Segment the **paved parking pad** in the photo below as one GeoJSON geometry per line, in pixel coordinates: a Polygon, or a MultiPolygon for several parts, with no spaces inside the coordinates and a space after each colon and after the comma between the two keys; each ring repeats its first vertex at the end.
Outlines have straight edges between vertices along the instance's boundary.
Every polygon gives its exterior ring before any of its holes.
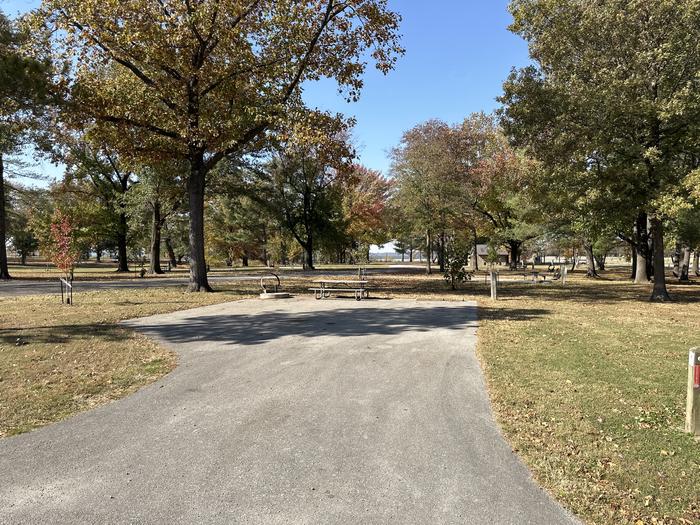
{"type": "Polygon", "coordinates": [[[481,372],[474,354],[476,335],[476,305],[468,302],[428,302],[397,300],[324,300],[295,299],[278,301],[242,301],[131,321],[127,323],[177,351],[181,361],[174,373],[126,398],[25,435],[0,440],[0,523],[251,523],[255,524],[362,523],[566,524],[576,522],[532,481],[528,472],[506,444],[493,421],[481,372]]]}

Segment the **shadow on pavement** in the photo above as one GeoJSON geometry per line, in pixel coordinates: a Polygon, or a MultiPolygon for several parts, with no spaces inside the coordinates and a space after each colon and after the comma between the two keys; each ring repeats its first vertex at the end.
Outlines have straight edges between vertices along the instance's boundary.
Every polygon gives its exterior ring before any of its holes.
{"type": "MultiPolygon", "coordinates": [[[[163,340],[173,343],[184,343],[202,340],[227,344],[256,345],[287,336],[308,337],[327,336],[351,337],[373,335],[393,335],[408,331],[427,332],[436,329],[461,330],[467,327],[476,326],[477,307],[466,304],[461,307],[438,306],[405,308],[340,308],[331,310],[294,313],[280,310],[248,314],[224,314],[187,317],[173,324],[138,324],[139,329],[160,336],[163,340]]],[[[546,314],[547,310],[521,310],[513,309],[506,314],[513,320],[525,320],[546,314]]]]}

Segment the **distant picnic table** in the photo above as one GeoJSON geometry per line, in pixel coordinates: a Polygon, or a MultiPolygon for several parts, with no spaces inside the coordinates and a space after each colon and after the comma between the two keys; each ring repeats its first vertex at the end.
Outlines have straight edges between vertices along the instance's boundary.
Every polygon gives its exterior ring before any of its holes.
{"type": "Polygon", "coordinates": [[[540,273],[539,271],[532,271],[523,273],[524,280],[530,280],[533,284],[537,284],[539,282],[545,282],[547,277],[547,274],[543,275],[543,277],[542,281],[539,281],[540,273]]]}
{"type": "Polygon", "coordinates": [[[330,297],[332,293],[343,293],[352,292],[356,300],[360,301],[365,298],[369,297],[369,292],[366,287],[369,281],[365,280],[322,279],[313,281],[317,286],[309,289],[314,293],[316,299],[325,299],[330,297]]]}

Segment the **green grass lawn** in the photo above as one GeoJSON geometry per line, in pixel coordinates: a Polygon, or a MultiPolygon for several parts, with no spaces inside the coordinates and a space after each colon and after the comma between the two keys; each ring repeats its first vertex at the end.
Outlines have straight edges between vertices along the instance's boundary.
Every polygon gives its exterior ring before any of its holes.
{"type": "MultiPolygon", "coordinates": [[[[535,478],[561,502],[590,524],[700,524],[700,443],[682,432],[688,348],[700,345],[700,284],[668,286],[676,302],[665,304],[648,304],[649,285],[631,285],[621,273],[607,273],[602,279],[588,280],[579,273],[572,275],[567,288],[557,284],[533,286],[522,281],[521,273],[504,272],[498,303],[490,301],[483,274],[452,292],[439,275],[372,275],[373,297],[480,301],[479,354],[484,367],[495,414],[507,439],[532,470],[535,478]]],[[[250,281],[223,285],[217,282],[215,294],[186,294],[183,288],[81,292],[72,307],[60,306],[56,295],[0,299],[0,436],[23,432],[129,393],[170,371],[176,358],[160,346],[116,324],[119,320],[256,296],[258,283],[250,281]],[[18,336],[28,344],[15,346],[18,336]]],[[[289,276],[283,281],[286,291],[306,295],[310,280],[324,276],[322,271],[313,277],[289,276]]]]}
{"type": "Polygon", "coordinates": [[[622,280],[576,280],[566,289],[558,287],[530,289],[503,286],[502,300],[495,305],[484,302],[481,309],[482,325],[479,331],[479,352],[486,371],[492,401],[504,433],[538,479],[557,499],[590,523],[623,524],[700,523],[700,443],[683,433],[688,349],[700,345],[700,286],[671,286],[671,293],[678,301],[667,304],[648,304],[649,286],[634,286],[622,280]]]}

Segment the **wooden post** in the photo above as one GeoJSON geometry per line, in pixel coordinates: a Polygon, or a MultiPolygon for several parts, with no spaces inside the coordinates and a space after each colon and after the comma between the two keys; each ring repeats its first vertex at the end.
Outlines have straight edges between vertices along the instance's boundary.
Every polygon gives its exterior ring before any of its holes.
{"type": "Polygon", "coordinates": [[[492,270],[490,271],[491,293],[491,299],[495,301],[497,300],[497,273],[492,270]]]}
{"type": "Polygon", "coordinates": [[[692,433],[696,436],[700,436],[700,348],[694,348],[689,351],[688,372],[687,397],[686,418],[685,428],[686,432],[692,433]]]}

